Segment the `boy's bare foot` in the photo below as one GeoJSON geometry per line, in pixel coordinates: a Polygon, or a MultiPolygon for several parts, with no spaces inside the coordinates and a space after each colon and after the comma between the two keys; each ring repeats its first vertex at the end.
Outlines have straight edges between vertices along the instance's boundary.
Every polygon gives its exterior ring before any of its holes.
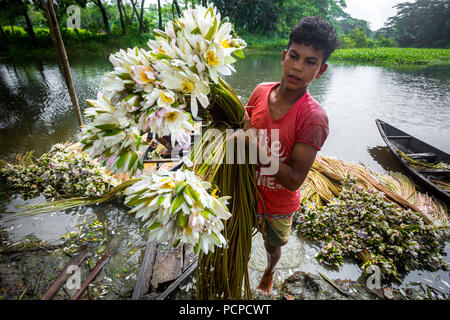
{"type": "Polygon", "coordinates": [[[256,289],[257,290],[262,294],[271,294],[272,292],[272,284],[274,271],[269,273],[265,272],[264,273],[259,284],[256,289]]]}

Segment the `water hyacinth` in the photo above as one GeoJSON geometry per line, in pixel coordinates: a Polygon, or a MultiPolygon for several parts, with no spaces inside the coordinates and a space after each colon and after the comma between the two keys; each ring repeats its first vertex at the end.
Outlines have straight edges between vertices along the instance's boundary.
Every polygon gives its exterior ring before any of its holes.
{"type": "Polygon", "coordinates": [[[102,90],[98,93],[97,100],[87,100],[90,107],[86,109],[85,114],[92,121],[83,128],[82,142],[83,149],[93,157],[97,158],[114,173],[128,173],[132,175],[143,168],[140,158],[146,147],[143,137],[149,131],[157,137],[171,136],[172,147],[177,143],[185,145],[190,143],[190,135],[193,130],[193,119],[200,119],[200,107],[206,111],[211,105],[209,95],[214,87],[222,88],[220,75],[229,75],[235,71],[231,64],[236,60],[231,56],[243,57],[242,49],[247,45],[244,40],[231,36],[232,26],[227,18],[222,19],[216,8],[212,5],[207,8],[198,5],[195,9],[185,10],[180,18],[168,22],[164,30],[154,30],[155,39],[148,42],[149,50],[138,48],[123,50],[111,55],[109,59],[115,69],[105,75],[102,82],[102,90]]]}
{"type": "Polygon", "coordinates": [[[30,157],[26,163],[6,164],[0,171],[0,177],[6,182],[9,191],[21,194],[24,199],[29,199],[34,198],[42,194],[48,199],[52,199],[61,198],[62,196],[75,195],[90,197],[103,195],[119,184],[112,176],[111,177],[97,161],[92,159],[85,153],[79,153],[64,144],[56,144],[46,153],[33,162],[30,157]]]}
{"type": "Polygon", "coordinates": [[[230,218],[231,214],[227,209],[228,196],[216,197],[217,188],[210,193],[206,190],[211,189],[211,183],[202,180],[189,170],[179,170],[175,172],[162,171],[160,175],[146,171],[141,180],[125,190],[126,197],[125,204],[133,209],[129,213],[135,213],[137,218],[145,222],[144,226],[149,230],[149,241],[169,242],[175,245],[180,242],[193,244],[195,253],[199,253],[200,250],[207,254],[214,251],[215,246],[222,247],[227,244],[222,232],[224,228],[222,221],[230,218]]]}
{"type": "Polygon", "coordinates": [[[309,202],[304,203],[295,220],[296,227],[301,235],[313,240],[320,241],[323,245],[321,249],[316,256],[319,262],[337,266],[343,265],[344,256],[353,257],[363,261],[362,269],[366,270],[371,265],[376,265],[380,268],[383,279],[399,281],[402,273],[419,268],[423,268],[431,270],[448,269],[441,256],[444,245],[443,236],[444,228],[431,224],[426,224],[421,216],[410,210],[403,209],[394,203],[385,201],[382,193],[364,188],[356,183],[355,179],[350,176],[344,181],[342,190],[337,198],[331,199],[327,205],[319,206],[309,202]]]}

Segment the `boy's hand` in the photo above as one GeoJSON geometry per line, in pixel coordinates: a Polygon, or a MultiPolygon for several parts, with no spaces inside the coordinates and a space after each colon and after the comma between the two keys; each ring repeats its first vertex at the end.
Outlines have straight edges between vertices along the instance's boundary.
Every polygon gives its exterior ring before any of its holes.
{"type": "Polygon", "coordinates": [[[244,116],[244,123],[243,128],[244,132],[248,130],[251,126],[251,119],[248,114],[247,111],[245,111],[244,116]]]}

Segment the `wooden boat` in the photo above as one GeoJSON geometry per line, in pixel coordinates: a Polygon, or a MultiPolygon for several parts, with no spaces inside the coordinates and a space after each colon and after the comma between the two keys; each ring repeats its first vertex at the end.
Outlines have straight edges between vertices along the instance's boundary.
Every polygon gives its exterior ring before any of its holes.
{"type": "Polygon", "coordinates": [[[394,156],[408,172],[412,174],[419,184],[427,189],[439,198],[443,200],[447,205],[450,205],[450,190],[439,186],[439,182],[450,183],[450,170],[446,169],[424,168],[422,167],[418,168],[411,165],[401,153],[414,160],[429,163],[437,163],[442,162],[450,165],[450,155],[386,123],[376,118],[376,123],[383,139],[394,156]]]}

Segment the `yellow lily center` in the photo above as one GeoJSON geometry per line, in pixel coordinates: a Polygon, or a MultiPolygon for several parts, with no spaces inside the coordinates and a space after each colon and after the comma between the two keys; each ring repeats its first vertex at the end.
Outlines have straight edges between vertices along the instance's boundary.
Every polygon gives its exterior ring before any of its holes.
{"type": "Polygon", "coordinates": [[[226,48],[230,48],[230,42],[227,40],[223,40],[221,43],[222,47],[226,48]]]}
{"type": "Polygon", "coordinates": [[[189,80],[185,80],[182,84],[181,88],[182,92],[186,94],[186,93],[190,93],[194,88],[194,82],[193,82],[189,80]]]}
{"type": "Polygon", "coordinates": [[[171,96],[167,96],[165,93],[161,93],[161,97],[164,102],[172,104],[170,103],[173,103],[174,100],[173,99],[171,96]]]}
{"type": "Polygon", "coordinates": [[[206,60],[208,65],[215,66],[217,66],[219,64],[219,60],[217,56],[214,51],[210,50],[211,51],[207,51],[206,56],[206,60]]]}
{"type": "Polygon", "coordinates": [[[176,120],[178,117],[179,116],[177,112],[168,112],[166,115],[168,122],[172,122],[176,121],[176,120]]]}

